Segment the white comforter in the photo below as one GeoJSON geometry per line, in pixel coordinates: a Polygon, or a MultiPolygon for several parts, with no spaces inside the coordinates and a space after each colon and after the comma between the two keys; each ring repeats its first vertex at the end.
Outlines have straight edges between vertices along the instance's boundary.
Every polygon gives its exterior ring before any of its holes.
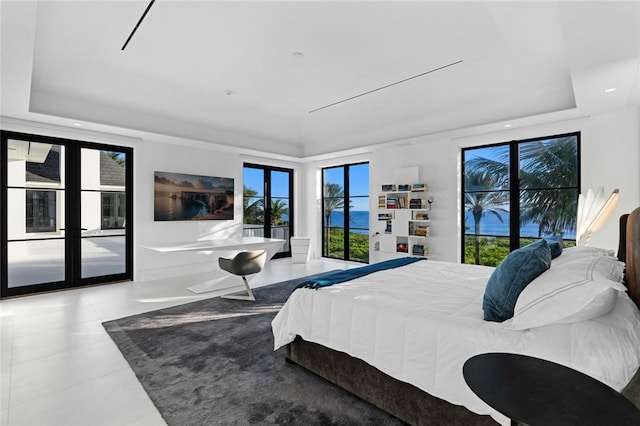
{"type": "Polygon", "coordinates": [[[429,260],[375,273],[359,279],[318,290],[300,289],[295,291],[272,322],[276,349],[290,342],[298,335],[308,341],[314,342],[363,360],[391,376],[414,385],[430,394],[465,407],[479,414],[489,414],[500,423],[508,424],[508,419],[481,401],[467,386],[462,375],[462,366],[466,360],[476,354],[488,352],[509,352],[529,355],[553,361],[583,372],[620,391],[628,383],[640,364],[640,313],[625,293],[621,293],[613,311],[596,319],[573,324],[548,326],[524,331],[514,331],[501,328],[500,323],[483,321],[482,302],[485,284],[494,268],[433,261],[429,260]]]}

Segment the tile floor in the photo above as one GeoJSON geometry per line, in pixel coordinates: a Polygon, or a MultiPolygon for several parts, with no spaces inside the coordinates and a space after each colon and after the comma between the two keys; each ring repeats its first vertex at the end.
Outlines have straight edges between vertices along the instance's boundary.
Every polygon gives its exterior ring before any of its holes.
{"type": "MultiPolygon", "coordinates": [[[[0,425],[13,426],[38,426],[43,425],[86,426],[165,425],[163,420],[117,348],[103,328],[101,322],[216,296],[219,292],[195,294],[185,289],[203,280],[203,276],[194,276],[145,282],[128,282],[42,294],[0,301],[0,425]]],[[[251,281],[251,286],[256,287],[293,278],[335,269],[344,269],[358,264],[328,260],[313,260],[305,264],[293,264],[289,258],[270,261],[266,268],[251,281]]]]}

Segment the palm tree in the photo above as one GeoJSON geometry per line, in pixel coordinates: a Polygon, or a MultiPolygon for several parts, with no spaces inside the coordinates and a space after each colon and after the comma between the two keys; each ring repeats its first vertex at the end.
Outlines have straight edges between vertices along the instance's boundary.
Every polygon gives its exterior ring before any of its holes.
{"type": "MultiPolygon", "coordinates": [[[[577,190],[566,190],[572,187],[577,188],[577,142],[575,137],[570,136],[556,139],[535,141],[519,144],[520,216],[521,223],[532,222],[538,224],[538,236],[545,234],[561,235],[567,229],[574,228],[576,224],[577,199],[578,195],[577,190]]],[[[484,170],[488,174],[493,175],[498,183],[506,188],[509,187],[509,152],[502,150],[497,159],[477,158],[468,162],[476,169],[484,170]]]]}
{"type": "Polygon", "coordinates": [[[344,208],[344,189],[339,184],[333,183],[326,183],[324,186],[324,204],[323,208],[324,214],[326,233],[326,247],[327,251],[326,254],[327,256],[330,245],[330,232],[332,211],[344,208]]]}
{"type": "Polygon", "coordinates": [[[485,170],[480,169],[467,165],[465,172],[465,207],[466,211],[470,212],[474,220],[474,256],[475,264],[480,264],[480,245],[481,223],[482,216],[485,212],[493,215],[502,223],[504,222],[500,213],[508,213],[508,210],[503,207],[509,201],[507,193],[503,191],[486,191],[489,189],[499,188],[499,178],[485,170]]]}
{"type": "Polygon", "coordinates": [[[521,194],[521,218],[522,222],[531,221],[538,224],[538,238],[545,234],[562,235],[565,229],[576,228],[578,190],[568,190],[563,188],[577,187],[577,141],[573,136],[558,139],[554,139],[552,143],[545,141],[538,141],[522,144],[520,151],[520,162],[521,194]],[[550,188],[545,191],[538,188],[550,188]]]}
{"type": "Polygon", "coordinates": [[[248,224],[264,224],[264,217],[263,210],[264,202],[262,198],[256,199],[257,191],[248,187],[243,184],[243,223],[248,224]]]}
{"type": "Polygon", "coordinates": [[[125,157],[124,153],[120,152],[110,151],[105,151],[106,154],[119,165],[124,167],[125,165],[125,157]]]}
{"type": "Polygon", "coordinates": [[[283,216],[289,214],[288,204],[282,200],[272,200],[271,205],[271,219],[273,225],[283,225],[283,216]]]}

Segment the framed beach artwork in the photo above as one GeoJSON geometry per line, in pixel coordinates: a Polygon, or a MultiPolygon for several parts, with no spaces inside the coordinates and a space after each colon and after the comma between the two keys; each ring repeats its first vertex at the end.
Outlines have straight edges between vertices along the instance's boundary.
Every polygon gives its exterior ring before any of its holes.
{"type": "Polygon", "coordinates": [[[154,171],[154,221],[221,220],[232,220],[234,216],[234,178],[215,177],[196,175],[154,171]]]}

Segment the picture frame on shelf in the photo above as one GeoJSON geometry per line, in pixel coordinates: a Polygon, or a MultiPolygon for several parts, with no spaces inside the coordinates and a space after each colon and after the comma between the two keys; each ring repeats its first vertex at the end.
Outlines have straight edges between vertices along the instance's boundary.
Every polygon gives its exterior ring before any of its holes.
{"type": "Polygon", "coordinates": [[[401,192],[406,192],[410,191],[411,185],[407,184],[402,184],[398,185],[398,191],[401,192]]]}

